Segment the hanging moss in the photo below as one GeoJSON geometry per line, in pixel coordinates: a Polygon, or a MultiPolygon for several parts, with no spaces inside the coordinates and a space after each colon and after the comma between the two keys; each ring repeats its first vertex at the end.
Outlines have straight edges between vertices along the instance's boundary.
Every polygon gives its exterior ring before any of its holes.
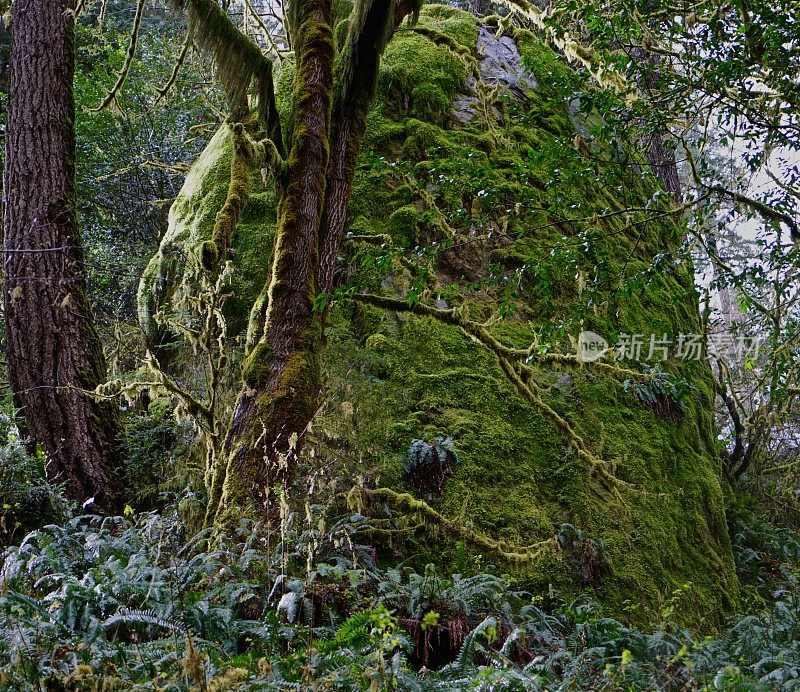
{"type": "Polygon", "coordinates": [[[263,182],[259,171],[251,167],[238,166],[239,178],[232,178],[234,138],[230,127],[223,124],[194,164],[169,212],[168,227],[157,252],[146,268],[141,279],[137,299],[139,321],[148,339],[161,340],[154,316],[161,309],[171,312],[178,310],[186,291],[197,285],[201,273],[207,269],[204,260],[204,248],[208,259],[209,247],[213,248],[213,259],[219,261],[218,246],[232,245],[236,267],[232,280],[231,295],[225,306],[230,334],[235,335],[246,327],[253,296],[265,282],[268,270],[263,258],[269,255],[275,223],[275,195],[263,182]],[[243,209],[241,197],[235,206],[238,223],[224,209],[232,186],[236,195],[244,192],[249,201],[243,209]],[[220,235],[214,242],[215,227],[220,235]]]}
{"type": "Polygon", "coordinates": [[[175,6],[187,13],[190,26],[197,43],[213,55],[218,71],[218,78],[226,92],[231,108],[231,116],[234,122],[246,117],[250,110],[247,100],[248,89],[254,84],[258,100],[258,111],[262,126],[278,148],[279,152],[283,153],[280,129],[275,102],[271,61],[264,55],[258,45],[235,26],[226,13],[214,0],[173,0],[175,6]]]}

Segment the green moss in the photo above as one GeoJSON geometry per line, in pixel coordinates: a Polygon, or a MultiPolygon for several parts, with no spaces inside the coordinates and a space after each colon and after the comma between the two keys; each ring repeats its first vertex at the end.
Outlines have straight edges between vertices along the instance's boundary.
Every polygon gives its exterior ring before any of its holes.
{"type": "MultiPolygon", "coordinates": [[[[436,44],[428,38],[409,30],[399,32],[387,47],[382,60],[378,83],[378,99],[386,113],[399,115],[411,113],[421,119],[442,123],[446,120],[450,105],[462,87],[468,73],[467,66],[463,58],[446,46],[436,44]]],[[[424,6],[419,22],[421,27],[440,32],[473,51],[477,40],[477,28],[474,18],[464,12],[440,6],[424,6]]]]}
{"type": "MultiPolygon", "coordinates": [[[[168,227],[157,252],[143,273],[137,297],[139,321],[146,335],[154,335],[158,329],[152,318],[159,309],[180,313],[186,309],[181,306],[187,291],[197,286],[208,261],[219,261],[217,245],[213,241],[215,224],[228,196],[233,148],[233,136],[230,128],[223,124],[194,164],[169,212],[168,227]]],[[[254,289],[258,290],[265,282],[269,269],[269,252],[274,234],[274,193],[265,188],[259,171],[251,170],[252,197],[245,208],[230,241],[236,267],[232,280],[233,294],[225,306],[229,332],[234,335],[245,329],[254,289]]]]}
{"type": "Polygon", "coordinates": [[[422,9],[418,22],[419,28],[430,29],[445,35],[452,39],[469,51],[474,51],[478,36],[478,30],[476,18],[468,12],[442,4],[429,4],[422,9]]]}
{"type": "Polygon", "coordinates": [[[394,211],[389,218],[387,222],[386,229],[391,238],[401,247],[412,247],[415,243],[417,236],[418,214],[416,208],[410,205],[406,205],[394,211]]]}
{"type": "MultiPolygon", "coordinates": [[[[547,403],[572,424],[594,454],[613,465],[613,474],[633,487],[609,492],[567,446],[554,424],[520,399],[488,352],[450,327],[418,317],[384,315],[349,309],[333,314],[326,368],[330,399],[352,401],[355,411],[344,439],[358,465],[351,472],[406,491],[402,459],[412,440],[452,436],[460,462],[434,507],[443,514],[510,543],[523,546],[552,536],[564,522],[575,525],[600,546],[602,568],[592,580],[571,555],[543,555],[535,565],[518,566],[517,576],[530,587],[544,589],[553,584],[566,595],[592,589],[610,612],[642,622],[658,617],[660,606],[679,585],[691,582],[683,616],[685,625],[715,627],[736,599],[737,585],[726,528],[715,453],[709,372],[703,363],[672,364],[670,368],[696,386],[684,416],[672,421],[637,403],[617,379],[587,369],[568,374],[552,369],[538,369],[536,378],[547,393],[547,403]],[[627,602],[640,604],[633,615],[627,602]]],[[[490,257],[511,269],[526,268],[515,304],[519,315],[496,324],[495,332],[506,344],[527,347],[536,328],[569,351],[568,336],[588,327],[612,338],[623,332],[679,334],[699,329],[696,297],[686,268],[666,269],[629,286],[626,280],[649,267],[653,256],[680,243],[681,227],[670,221],[646,224],[626,232],[620,219],[601,220],[596,224],[562,223],[564,218],[589,216],[651,198],[657,182],[588,161],[572,144],[576,129],[566,101],[575,77],[563,60],[528,33],[520,39],[524,58],[541,87],[526,103],[504,103],[509,124],[500,128],[501,143],[472,127],[444,126],[440,112],[416,111],[409,92],[390,88],[399,64],[389,64],[383,80],[385,105],[372,113],[365,162],[383,156],[384,166],[364,165],[357,176],[352,205],[360,229],[387,230],[401,246],[427,206],[418,189],[423,187],[450,219],[457,232],[469,233],[480,220],[511,231],[507,240],[496,245],[490,257]],[[418,182],[411,199],[401,198],[400,165],[418,182]],[[581,290],[577,274],[596,279],[581,290]],[[570,240],[579,233],[588,234],[586,244],[570,240]]],[[[447,559],[453,544],[425,536],[403,548],[421,559],[447,559]]],[[[502,294],[491,291],[469,297],[476,319],[489,318],[502,294]]],[[[395,50],[408,50],[411,39],[398,37],[395,50]]],[[[322,415],[320,427],[335,428],[334,422],[322,415]]]]}
{"type": "Polygon", "coordinates": [[[258,389],[263,387],[266,383],[269,373],[269,369],[271,357],[271,350],[269,346],[260,341],[244,361],[242,369],[242,378],[245,383],[253,389],[258,389]]]}

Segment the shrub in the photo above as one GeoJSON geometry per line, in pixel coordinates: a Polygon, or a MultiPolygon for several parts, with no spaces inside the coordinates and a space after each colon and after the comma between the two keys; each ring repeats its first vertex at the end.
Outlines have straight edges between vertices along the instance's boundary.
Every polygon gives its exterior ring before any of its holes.
{"type": "Polygon", "coordinates": [[[42,453],[29,454],[22,442],[14,416],[0,411],[0,504],[0,545],[6,545],[36,528],[48,523],[63,521],[69,513],[70,505],[63,496],[59,487],[50,485],[45,478],[45,459],[42,453]]]}

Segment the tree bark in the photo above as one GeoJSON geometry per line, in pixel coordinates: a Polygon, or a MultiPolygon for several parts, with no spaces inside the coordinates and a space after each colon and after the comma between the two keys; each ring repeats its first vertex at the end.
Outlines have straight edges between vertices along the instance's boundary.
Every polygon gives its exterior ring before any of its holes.
{"type": "MultiPolygon", "coordinates": [[[[316,410],[321,383],[320,342],[321,325],[313,309],[319,253],[317,241],[324,198],[329,151],[329,124],[333,86],[333,47],[330,0],[306,0],[294,3],[293,30],[297,62],[294,93],[294,122],[282,195],[279,203],[278,222],[266,316],[262,336],[244,363],[243,383],[225,445],[227,464],[216,521],[223,524],[227,515],[249,496],[262,516],[269,519],[271,490],[291,479],[305,430],[316,410]]],[[[216,503],[216,491],[212,489],[211,504],[216,503]]]]}
{"type": "Polygon", "coordinates": [[[11,386],[16,400],[22,408],[32,440],[42,445],[47,456],[46,473],[50,482],[65,483],[68,496],[83,503],[93,497],[96,508],[109,512],[120,508],[122,488],[120,430],[117,408],[109,401],[99,401],[84,393],[106,380],[106,363],[89,305],[83,252],[76,216],[73,72],[74,68],[74,0],[15,0],[13,7],[13,33],[6,141],[4,232],[4,300],[6,320],[6,353],[11,386]]]}
{"type": "Polygon", "coordinates": [[[487,2],[487,0],[468,0],[469,10],[473,15],[478,17],[483,16],[487,2]]]}
{"type": "Polygon", "coordinates": [[[347,221],[347,210],[360,149],[366,130],[368,113],[374,98],[381,56],[392,35],[407,15],[414,12],[419,6],[412,0],[403,0],[395,3],[392,13],[382,1],[364,0],[355,9],[359,21],[352,23],[340,61],[337,82],[339,88],[334,102],[331,123],[331,153],[327,179],[327,187],[319,240],[320,260],[317,278],[318,292],[330,292],[335,286],[335,270],[347,221]]]}
{"type": "MultiPolygon", "coordinates": [[[[670,193],[677,202],[681,197],[681,186],[674,151],[666,145],[667,130],[665,126],[662,131],[652,133],[644,137],[641,143],[646,158],[651,168],[651,173],[662,182],[666,191],[670,193]]],[[[642,80],[644,88],[648,91],[652,91],[658,88],[661,77],[659,69],[661,57],[642,48],[636,48],[633,52],[634,57],[650,67],[642,80]]]]}

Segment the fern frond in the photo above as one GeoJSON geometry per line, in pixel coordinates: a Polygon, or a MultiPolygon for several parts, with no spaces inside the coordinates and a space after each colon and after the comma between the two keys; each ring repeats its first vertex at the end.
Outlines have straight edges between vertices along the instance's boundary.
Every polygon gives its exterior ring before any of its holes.
{"type": "Polygon", "coordinates": [[[164,618],[153,609],[145,610],[124,609],[106,619],[102,623],[105,628],[109,628],[118,625],[145,625],[157,627],[186,635],[189,632],[184,624],[171,619],[164,618]]]}

